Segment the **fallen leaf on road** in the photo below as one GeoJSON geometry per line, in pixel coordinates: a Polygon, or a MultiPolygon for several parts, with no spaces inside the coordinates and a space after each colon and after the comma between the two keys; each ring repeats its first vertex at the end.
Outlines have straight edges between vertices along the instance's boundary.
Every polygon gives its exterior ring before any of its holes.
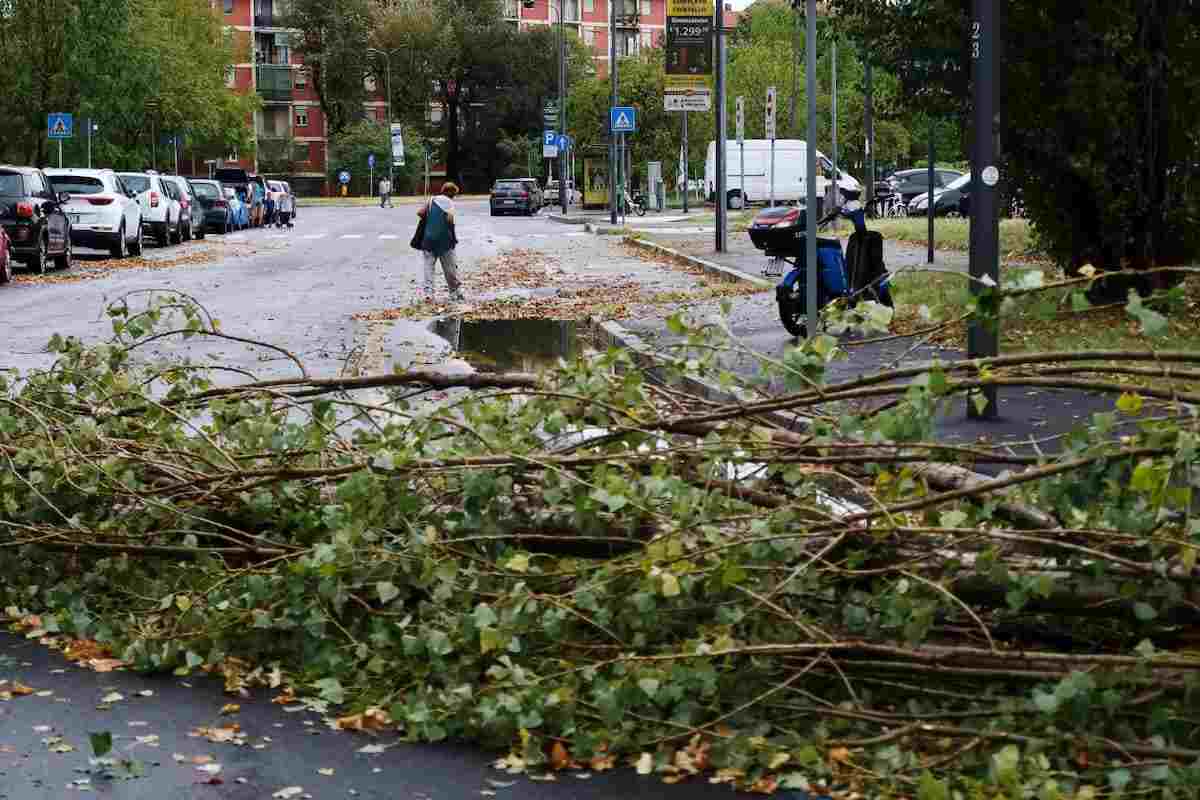
{"type": "Polygon", "coordinates": [[[319,768],[317,771],[319,775],[326,776],[331,776],[335,774],[335,770],[332,768],[319,768]]]}
{"type": "Polygon", "coordinates": [[[222,768],[222,765],[218,763],[209,763],[201,765],[195,767],[197,770],[211,774],[215,774],[221,772],[222,768]]]}
{"type": "Polygon", "coordinates": [[[122,701],[126,698],[124,695],[116,691],[112,691],[104,695],[101,699],[100,703],[110,704],[122,701]]]}
{"type": "Polygon", "coordinates": [[[26,696],[34,694],[36,690],[19,682],[14,682],[11,687],[10,691],[13,696],[26,696]]]}
{"type": "Polygon", "coordinates": [[[371,707],[360,713],[337,718],[335,725],[336,729],[342,730],[375,731],[381,730],[392,723],[390,715],[385,711],[376,707],[371,707]]]}
{"type": "Polygon", "coordinates": [[[653,769],[653,755],[650,753],[642,753],[636,763],[636,770],[639,775],[647,775],[651,773],[653,769]]]}
{"type": "Polygon", "coordinates": [[[223,706],[220,710],[220,715],[225,715],[234,714],[240,711],[241,707],[240,704],[229,703],[223,706]]]}
{"type": "Polygon", "coordinates": [[[304,792],[304,788],[301,786],[293,786],[283,788],[273,793],[272,797],[276,800],[287,800],[291,798],[297,797],[304,792]]]}
{"type": "Polygon", "coordinates": [[[551,748],[550,757],[550,763],[553,768],[557,770],[565,769],[571,762],[570,756],[564,745],[560,742],[555,741],[551,748]]]}
{"type": "Polygon", "coordinates": [[[358,749],[356,752],[366,754],[380,754],[386,751],[386,746],[379,744],[370,744],[358,749]]]}

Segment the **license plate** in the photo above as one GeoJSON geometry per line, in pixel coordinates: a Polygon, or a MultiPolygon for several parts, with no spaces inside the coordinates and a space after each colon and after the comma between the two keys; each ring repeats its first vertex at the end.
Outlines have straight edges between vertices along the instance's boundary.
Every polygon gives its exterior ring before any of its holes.
{"type": "Polygon", "coordinates": [[[762,275],[769,277],[779,277],[783,275],[785,263],[784,259],[780,258],[772,258],[767,261],[767,265],[762,271],[762,275]]]}
{"type": "Polygon", "coordinates": [[[513,205],[517,202],[514,200],[504,200],[503,203],[507,205],[513,205]]]}

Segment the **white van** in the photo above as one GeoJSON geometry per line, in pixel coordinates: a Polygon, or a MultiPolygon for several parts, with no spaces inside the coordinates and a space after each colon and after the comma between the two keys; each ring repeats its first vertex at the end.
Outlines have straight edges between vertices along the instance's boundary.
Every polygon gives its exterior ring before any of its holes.
{"type": "MultiPolygon", "coordinates": [[[[767,203],[771,196],[771,142],[765,139],[744,140],[744,192],[742,188],[742,152],[737,141],[732,139],[727,142],[727,193],[729,198],[744,197],[744,203],[767,203]]],[[[807,148],[804,140],[777,139],[775,143],[775,163],[774,196],[776,203],[804,200],[807,194],[805,175],[807,163],[807,148]]],[[[705,192],[711,200],[716,184],[715,168],[716,142],[709,141],[705,169],[705,192]]],[[[817,195],[822,198],[826,192],[833,166],[831,161],[818,150],[817,155],[820,171],[825,174],[817,177],[817,195]]],[[[844,171],[840,171],[839,186],[842,190],[862,191],[861,183],[844,171]]]]}

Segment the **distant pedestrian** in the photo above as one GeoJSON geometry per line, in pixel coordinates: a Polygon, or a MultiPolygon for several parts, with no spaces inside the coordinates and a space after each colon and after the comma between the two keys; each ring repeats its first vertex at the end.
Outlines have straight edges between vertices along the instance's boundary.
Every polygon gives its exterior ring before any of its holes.
{"type": "Polygon", "coordinates": [[[392,184],[390,178],[384,177],[379,181],[380,208],[393,207],[390,198],[392,190],[392,184]]]}
{"type": "Polygon", "coordinates": [[[459,192],[459,187],[451,181],[443,185],[442,193],[434,197],[429,204],[419,211],[418,215],[425,218],[425,230],[422,243],[424,266],[424,299],[431,302],[434,298],[435,266],[440,260],[452,301],[463,301],[463,296],[457,270],[456,251],[455,207],[453,199],[459,192]]]}

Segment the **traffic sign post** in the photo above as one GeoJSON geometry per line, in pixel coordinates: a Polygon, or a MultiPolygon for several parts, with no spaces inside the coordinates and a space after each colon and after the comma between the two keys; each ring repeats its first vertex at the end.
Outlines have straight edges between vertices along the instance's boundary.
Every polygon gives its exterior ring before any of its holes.
{"type": "Polygon", "coordinates": [[[543,138],[542,142],[543,148],[543,158],[549,159],[558,157],[559,149],[557,145],[559,134],[553,130],[546,130],[543,134],[543,138]]]}
{"type": "Polygon", "coordinates": [[[713,72],[713,51],[714,9],[714,0],[666,0],[664,109],[668,111],[709,111],[712,106],[711,80],[713,72]]]}
{"type": "Polygon", "coordinates": [[[774,207],[775,161],[776,121],[777,103],[777,91],[775,85],[767,88],[765,114],[765,135],[770,141],[770,205],[774,207]]]}
{"type": "Polygon", "coordinates": [[[369,197],[373,197],[373,188],[374,184],[373,179],[373,172],[376,161],[375,155],[373,153],[368,156],[369,177],[368,181],[369,185],[369,197]]]}
{"type": "Polygon", "coordinates": [[[741,203],[743,208],[746,206],[746,200],[744,188],[745,176],[744,143],[744,137],[745,107],[744,96],[738,96],[735,101],[735,113],[736,137],[739,145],[740,159],[740,182],[739,186],[741,203]]]}
{"type": "Polygon", "coordinates": [[[58,140],[59,167],[63,167],[63,158],[62,141],[73,137],[73,115],[69,113],[57,112],[48,114],[47,121],[48,139],[58,140]]]}
{"type": "Polygon", "coordinates": [[[610,131],[613,133],[631,133],[636,132],[636,110],[632,107],[623,107],[619,106],[610,108],[610,131]]]}

